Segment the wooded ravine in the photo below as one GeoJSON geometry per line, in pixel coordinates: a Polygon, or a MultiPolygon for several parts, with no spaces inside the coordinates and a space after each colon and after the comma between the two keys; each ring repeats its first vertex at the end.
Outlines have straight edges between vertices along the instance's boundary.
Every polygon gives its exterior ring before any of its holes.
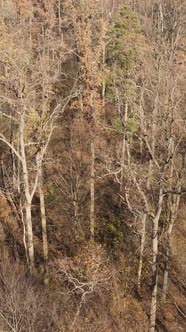
{"type": "Polygon", "coordinates": [[[186,332],[186,97],[186,0],[0,0],[0,332],[186,332]]]}

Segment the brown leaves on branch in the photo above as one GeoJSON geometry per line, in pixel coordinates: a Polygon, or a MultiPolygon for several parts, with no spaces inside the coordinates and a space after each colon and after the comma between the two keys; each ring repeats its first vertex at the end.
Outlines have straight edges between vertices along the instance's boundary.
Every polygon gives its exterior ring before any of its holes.
{"type": "Polygon", "coordinates": [[[38,0],[40,1],[34,0],[16,0],[16,5],[18,13],[20,19],[28,19],[35,20],[48,24],[49,26],[53,26],[54,25],[56,20],[55,9],[55,5],[56,1],[54,0],[38,0]]]}

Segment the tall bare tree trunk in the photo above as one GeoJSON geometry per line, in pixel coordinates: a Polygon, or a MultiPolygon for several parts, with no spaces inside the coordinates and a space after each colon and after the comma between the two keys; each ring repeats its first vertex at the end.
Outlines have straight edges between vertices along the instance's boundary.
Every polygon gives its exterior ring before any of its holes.
{"type": "MultiPolygon", "coordinates": [[[[15,188],[16,190],[17,184],[16,168],[16,164],[15,155],[10,147],[11,160],[12,168],[13,187],[15,191],[15,188]]],[[[12,120],[11,123],[11,136],[10,143],[13,144],[13,138],[14,130],[12,120]]]]}
{"type": "Polygon", "coordinates": [[[44,274],[44,284],[47,285],[49,284],[48,265],[48,248],[47,229],[47,222],[46,215],[45,202],[43,190],[42,171],[42,165],[41,156],[39,152],[36,157],[37,161],[38,182],[39,195],[40,199],[40,207],[41,217],[42,231],[43,251],[43,258],[44,264],[43,262],[44,274]]]}
{"type": "Polygon", "coordinates": [[[163,287],[162,301],[165,302],[168,288],[168,284],[169,266],[170,262],[171,246],[171,240],[173,228],[175,221],[177,213],[178,207],[179,207],[180,195],[173,195],[172,200],[172,202],[170,214],[170,218],[169,225],[167,233],[167,238],[165,262],[164,272],[163,287]]]}
{"type": "Polygon", "coordinates": [[[27,164],[26,157],[25,149],[24,134],[24,125],[25,127],[24,118],[24,112],[21,116],[20,121],[20,152],[22,159],[23,178],[25,195],[26,202],[25,203],[25,217],[26,223],[27,237],[27,241],[30,270],[32,271],[34,267],[34,249],[33,240],[32,219],[31,212],[32,198],[30,192],[27,164]]]}
{"type": "MultiPolygon", "coordinates": [[[[128,103],[126,102],[125,106],[125,110],[124,119],[122,119],[123,133],[122,147],[121,160],[121,170],[120,187],[120,195],[122,195],[123,186],[124,172],[125,160],[126,144],[126,125],[128,118],[128,103]]],[[[121,201],[120,199],[120,203],[121,205],[121,201]]],[[[121,111],[120,114],[121,116],[121,111]]]]}
{"type": "Polygon", "coordinates": [[[0,7],[1,13],[1,23],[5,22],[4,21],[4,0],[1,0],[1,9],[0,7]]]}
{"type": "Polygon", "coordinates": [[[144,250],[145,246],[145,242],[146,228],[146,223],[147,215],[145,212],[142,216],[142,220],[141,223],[142,221],[141,237],[140,254],[139,260],[138,275],[138,290],[140,290],[141,284],[141,279],[143,263],[144,250]]]}
{"type": "Polygon", "coordinates": [[[31,271],[32,272],[34,268],[34,253],[33,236],[32,224],[31,207],[31,202],[26,202],[25,207],[26,224],[27,236],[28,255],[29,257],[29,267],[31,271]]]}
{"type": "Polygon", "coordinates": [[[171,191],[174,191],[174,185],[173,181],[174,175],[174,162],[172,157],[174,153],[174,141],[171,135],[169,145],[169,153],[168,157],[170,161],[169,187],[170,193],[168,196],[168,206],[169,210],[168,223],[168,228],[166,236],[166,240],[165,259],[163,284],[162,293],[162,301],[165,302],[168,288],[169,266],[170,262],[171,250],[171,241],[173,229],[176,219],[180,201],[180,195],[182,184],[181,186],[182,180],[183,172],[185,168],[185,157],[183,157],[182,163],[182,167],[180,173],[177,185],[178,189],[178,194],[171,193],[171,191]]]}
{"type": "Polygon", "coordinates": [[[42,231],[43,249],[44,267],[44,281],[45,285],[48,285],[49,281],[48,270],[48,247],[47,230],[47,224],[45,206],[44,195],[41,181],[39,181],[39,186],[40,204],[41,217],[42,225],[42,231]]]}
{"type": "Polygon", "coordinates": [[[91,239],[94,239],[95,229],[95,145],[93,133],[92,132],[91,143],[91,170],[90,187],[90,227],[91,239]]]}
{"type": "Polygon", "coordinates": [[[161,214],[163,202],[163,192],[162,188],[160,188],[158,204],[158,209],[156,214],[153,220],[152,233],[152,246],[153,252],[152,273],[152,291],[151,300],[150,317],[150,321],[149,332],[155,332],[156,317],[157,305],[157,297],[158,277],[158,263],[157,259],[158,255],[158,233],[159,221],[161,214]]]}
{"type": "Polygon", "coordinates": [[[90,229],[91,239],[94,240],[95,230],[95,112],[94,95],[92,92],[90,95],[90,107],[92,114],[91,113],[92,116],[90,132],[90,141],[91,139],[90,146],[91,161],[90,178],[90,229]]]}
{"type": "Polygon", "coordinates": [[[162,33],[164,30],[164,17],[163,12],[162,1],[160,1],[159,4],[159,15],[160,17],[158,21],[159,25],[159,31],[162,33]]]}
{"type": "MultiPolygon", "coordinates": [[[[159,99],[158,92],[155,98],[152,119],[152,139],[151,148],[153,156],[155,155],[155,142],[156,138],[157,124],[158,106],[158,97],[159,99]]],[[[148,178],[147,181],[147,190],[151,190],[150,189],[152,177],[153,166],[153,162],[152,158],[149,162],[148,178]]]]}
{"type": "MultiPolygon", "coordinates": [[[[101,92],[102,100],[102,109],[104,116],[104,121],[106,122],[105,104],[105,100],[106,88],[106,80],[104,76],[103,75],[102,84],[102,94],[101,92]]],[[[102,63],[104,69],[106,58],[106,44],[104,43],[103,42],[102,58],[102,63]]]]}
{"type": "Polygon", "coordinates": [[[19,203],[19,207],[21,219],[23,227],[23,242],[25,250],[25,254],[27,265],[28,267],[29,265],[28,249],[27,242],[27,232],[25,222],[23,207],[21,197],[20,195],[19,203]]]}
{"type": "Polygon", "coordinates": [[[61,33],[61,0],[58,0],[57,6],[58,8],[58,25],[59,33],[61,33]]]}
{"type": "Polygon", "coordinates": [[[78,203],[78,198],[77,193],[74,193],[74,199],[73,203],[74,207],[74,212],[75,226],[75,230],[77,230],[78,220],[78,214],[79,210],[78,203]]]}

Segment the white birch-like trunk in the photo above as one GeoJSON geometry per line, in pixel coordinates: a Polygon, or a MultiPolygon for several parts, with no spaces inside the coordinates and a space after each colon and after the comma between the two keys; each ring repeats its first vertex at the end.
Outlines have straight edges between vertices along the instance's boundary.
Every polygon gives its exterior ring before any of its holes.
{"type": "MultiPolygon", "coordinates": [[[[104,120],[106,121],[105,105],[105,101],[106,85],[106,81],[105,77],[103,77],[102,84],[102,109],[104,116],[104,120]]],[[[103,43],[102,58],[102,64],[104,68],[106,57],[106,47],[105,43],[103,43]]]]}
{"type": "Polygon", "coordinates": [[[147,186],[147,190],[150,190],[151,181],[152,177],[153,161],[151,159],[149,162],[148,174],[147,183],[146,188],[147,186]]]}
{"type": "Polygon", "coordinates": [[[145,246],[145,242],[146,228],[146,223],[147,215],[145,212],[142,217],[141,223],[142,223],[141,237],[140,254],[139,260],[138,275],[138,290],[140,290],[141,284],[141,279],[143,263],[144,250],[145,246]]]}
{"type": "MultiPolygon", "coordinates": [[[[174,152],[174,141],[172,137],[170,135],[168,153],[168,157],[170,160],[170,164],[169,183],[169,187],[170,193],[168,196],[168,207],[169,211],[168,220],[168,228],[166,236],[165,247],[166,245],[165,252],[164,273],[163,281],[162,296],[162,301],[165,302],[168,288],[168,283],[169,267],[170,261],[171,247],[171,243],[170,243],[172,235],[173,228],[175,221],[178,208],[180,199],[180,196],[175,195],[170,192],[173,190],[173,183],[174,167],[173,158],[171,158],[174,152]]],[[[181,186],[180,189],[181,191],[181,186]]]]}
{"type": "MultiPolygon", "coordinates": [[[[152,139],[151,148],[153,156],[155,156],[155,142],[156,138],[157,124],[158,106],[158,93],[155,98],[155,100],[152,118],[152,139]]],[[[151,159],[149,163],[148,175],[147,182],[147,190],[150,190],[151,183],[152,179],[153,165],[153,160],[151,159]]]]}
{"type": "Polygon", "coordinates": [[[27,236],[27,244],[28,248],[29,266],[31,271],[32,271],[34,267],[34,250],[33,240],[32,219],[31,211],[32,205],[32,197],[30,193],[29,181],[28,174],[27,163],[25,150],[24,135],[24,129],[25,125],[24,120],[24,112],[21,116],[20,121],[20,152],[22,159],[23,178],[25,197],[25,217],[27,236]]]}
{"type": "Polygon", "coordinates": [[[158,20],[159,26],[159,31],[162,32],[164,31],[164,20],[163,9],[161,1],[159,4],[159,11],[160,19],[158,20]]]}
{"type": "Polygon", "coordinates": [[[94,106],[94,97],[93,93],[91,93],[90,98],[90,105],[92,112],[92,121],[90,131],[90,140],[91,138],[90,147],[91,166],[90,173],[90,231],[91,239],[94,240],[95,230],[95,142],[94,123],[95,119],[94,118],[94,111],[95,113],[94,106]]]}
{"type": "Polygon", "coordinates": [[[156,214],[153,220],[152,235],[152,248],[153,252],[152,263],[152,293],[151,298],[150,317],[150,321],[149,332],[155,332],[156,317],[157,305],[157,297],[158,277],[158,264],[157,260],[158,254],[158,234],[159,220],[161,215],[163,200],[163,192],[162,188],[160,188],[158,205],[158,209],[156,214]]]}
{"type": "Polygon", "coordinates": [[[29,265],[28,251],[27,240],[26,238],[27,238],[26,234],[27,234],[25,222],[24,213],[22,203],[21,198],[20,196],[19,206],[21,217],[22,224],[23,226],[23,242],[25,250],[25,253],[27,265],[28,267],[29,265]]]}
{"type": "Polygon", "coordinates": [[[44,194],[43,192],[42,185],[39,180],[39,186],[40,204],[41,217],[42,227],[42,231],[43,249],[44,267],[44,281],[45,285],[48,285],[49,281],[48,270],[48,247],[47,230],[47,224],[45,206],[44,194]]]}
{"type": "MultiPolygon", "coordinates": [[[[14,190],[16,189],[17,185],[16,167],[15,155],[12,150],[13,149],[10,149],[11,155],[12,170],[13,186],[14,190]]],[[[13,141],[13,125],[11,121],[11,138],[10,142],[12,145],[13,141]]]]}
{"type": "Polygon", "coordinates": [[[57,7],[58,5],[58,25],[59,33],[61,33],[61,0],[58,0],[57,7]]]}
{"type": "Polygon", "coordinates": [[[168,288],[169,267],[170,262],[171,248],[171,240],[174,224],[176,219],[177,213],[179,206],[180,199],[180,195],[173,195],[172,200],[173,198],[172,206],[171,204],[170,218],[169,225],[167,233],[167,244],[166,251],[165,255],[166,255],[165,259],[164,276],[163,280],[162,297],[162,301],[165,302],[168,288]]]}
{"type": "Polygon", "coordinates": [[[26,202],[25,207],[25,218],[26,222],[27,238],[27,244],[28,250],[29,264],[30,270],[33,271],[34,267],[34,253],[33,236],[32,224],[31,207],[31,202],[26,202]]]}

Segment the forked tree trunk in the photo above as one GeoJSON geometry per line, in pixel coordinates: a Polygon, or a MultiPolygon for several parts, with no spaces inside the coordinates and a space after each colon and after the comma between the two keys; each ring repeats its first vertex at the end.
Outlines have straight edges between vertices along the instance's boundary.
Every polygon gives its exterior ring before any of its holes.
{"type": "Polygon", "coordinates": [[[24,114],[22,114],[20,120],[20,152],[22,160],[21,159],[22,164],[23,174],[23,178],[25,197],[25,219],[26,223],[27,239],[28,252],[29,262],[29,267],[31,271],[33,270],[34,266],[34,249],[33,240],[32,219],[31,211],[32,205],[32,196],[30,193],[30,189],[28,176],[28,172],[26,156],[25,150],[24,133],[24,129],[25,125],[24,120],[24,114]]]}
{"type": "MultiPolygon", "coordinates": [[[[20,116],[20,125],[19,129],[20,139],[20,153],[16,150],[12,144],[1,134],[0,136],[0,140],[4,142],[7,146],[11,148],[20,161],[22,167],[23,175],[23,180],[22,178],[24,189],[24,210],[23,214],[25,222],[24,221],[24,225],[26,232],[26,239],[25,241],[27,248],[26,252],[28,253],[28,258],[30,271],[32,272],[32,271],[34,267],[34,249],[33,240],[32,219],[31,211],[32,205],[32,200],[35,189],[35,185],[34,187],[31,193],[30,192],[29,178],[29,174],[27,166],[27,162],[25,150],[24,133],[24,129],[25,125],[24,120],[24,114],[23,112],[20,116]]],[[[35,184],[37,183],[37,175],[35,179],[35,184]]]]}

